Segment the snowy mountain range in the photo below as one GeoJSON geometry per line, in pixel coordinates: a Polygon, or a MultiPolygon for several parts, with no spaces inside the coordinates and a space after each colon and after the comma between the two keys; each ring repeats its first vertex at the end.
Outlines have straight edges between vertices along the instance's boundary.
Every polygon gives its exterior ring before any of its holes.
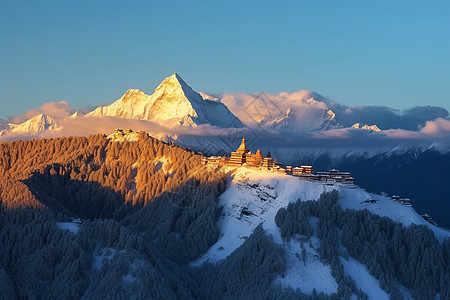
{"type": "MultiPolygon", "coordinates": [[[[302,90],[290,93],[282,92],[278,94],[256,93],[235,93],[211,94],[195,92],[181,77],[176,73],[162,81],[150,96],[137,89],[130,89],[119,99],[110,105],[98,107],[92,111],[83,111],[84,115],[70,107],[66,101],[45,103],[40,109],[32,109],[25,114],[26,118],[36,117],[39,113],[55,119],[46,121],[54,125],[30,125],[39,121],[29,119],[22,123],[13,123],[0,120],[0,129],[3,135],[19,135],[23,138],[52,130],[53,134],[46,136],[64,135],[65,131],[75,134],[77,128],[84,128],[79,134],[88,134],[100,131],[99,125],[106,119],[115,118],[116,127],[126,126],[124,120],[148,121],[153,124],[158,124],[160,132],[153,132],[154,135],[172,133],[172,138],[176,139],[181,133],[174,133],[174,129],[204,128],[209,126],[220,129],[233,128],[247,128],[253,131],[264,131],[264,135],[268,133],[277,133],[282,135],[313,134],[318,133],[321,139],[346,136],[347,129],[361,129],[368,132],[381,132],[384,136],[403,137],[415,136],[416,132],[434,135],[449,131],[448,111],[440,107],[423,106],[400,111],[386,107],[370,106],[360,106],[350,107],[339,104],[312,91],[302,90]],[[61,109],[65,110],[55,114],[55,108],[61,109]],[[97,123],[92,118],[103,121],[97,123]],[[57,132],[53,130],[57,127],[61,128],[57,132]]],[[[109,131],[113,120],[109,119],[110,126],[103,127],[109,131]]],[[[203,134],[202,129],[195,133],[198,137],[203,134]]],[[[14,120],[23,120],[25,117],[18,117],[14,120]]],[[[145,126],[145,122],[138,126],[145,126]]]]}
{"type": "Polygon", "coordinates": [[[291,94],[282,92],[278,95],[258,94],[221,94],[220,99],[204,93],[197,93],[176,73],[162,81],[151,95],[147,95],[143,91],[136,89],[130,89],[119,99],[110,105],[106,106],[100,106],[84,115],[77,110],[64,120],[50,115],[42,114],[19,124],[8,123],[5,121],[0,123],[0,130],[6,130],[2,133],[26,135],[39,133],[53,130],[57,127],[70,126],[69,120],[79,119],[85,117],[92,118],[113,117],[122,119],[150,121],[166,128],[184,127],[195,128],[201,125],[208,125],[219,128],[254,128],[268,130],[273,132],[288,133],[324,131],[343,127],[336,120],[336,114],[322,101],[315,100],[316,94],[303,90],[291,94]]]}
{"type": "Polygon", "coordinates": [[[82,112],[76,111],[71,115],[68,117],[71,119],[75,119],[80,118],[84,116],[84,114],[80,113],[82,112]]]}

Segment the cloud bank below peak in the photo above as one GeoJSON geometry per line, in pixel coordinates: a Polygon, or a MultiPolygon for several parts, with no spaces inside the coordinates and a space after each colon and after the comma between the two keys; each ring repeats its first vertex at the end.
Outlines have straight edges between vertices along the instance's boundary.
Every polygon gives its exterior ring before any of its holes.
{"type": "Polygon", "coordinates": [[[43,104],[39,107],[35,109],[31,109],[25,112],[20,116],[9,116],[8,118],[11,123],[22,123],[38,115],[43,114],[51,117],[57,119],[62,119],[68,117],[76,111],[72,108],[66,100],[56,102],[48,102],[43,104]]]}
{"type": "Polygon", "coordinates": [[[69,104],[65,99],[61,101],[49,102],[44,103],[39,107],[35,109],[31,109],[26,111],[20,116],[8,116],[9,123],[19,124],[24,122],[38,115],[43,114],[51,117],[57,120],[61,120],[69,117],[77,111],[84,114],[93,110],[98,106],[91,105],[80,109],[76,109],[69,104]]]}
{"type": "Polygon", "coordinates": [[[445,108],[433,106],[418,106],[400,111],[399,110],[383,106],[361,106],[349,107],[336,104],[332,108],[335,112],[340,123],[345,126],[349,126],[354,120],[358,120],[362,123],[371,124],[376,124],[381,130],[393,129],[418,130],[425,125],[426,121],[431,121],[440,118],[448,118],[449,113],[445,108]]]}
{"type": "Polygon", "coordinates": [[[258,107],[261,110],[269,110],[273,113],[281,113],[286,111],[290,107],[301,113],[307,123],[309,116],[314,116],[318,110],[328,109],[334,113],[337,122],[344,127],[350,127],[356,123],[361,123],[371,125],[377,125],[381,130],[396,129],[400,129],[416,131],[425,126],[426,122],[440,118],[447,119],[450,113],[443,107],[431,106],[418,106],[402,110],[392,108],[384,106],[369,105],[353,106],[353,107],[340,104],[315,92],[307,90],[299,90],[291,93],[283,92],[278,94],[256,93],[247,94],[245,93],[235,93],[209,94],[219,99],[228,106],[230,110],[234,113],[246,124],[253,124],[255,119],[255,114],[249,110],[249,103],[256,104],[261,97],[265,97],[266,101],[258,107]]]}
{"type": "MultiPolygon", "coordinates": [[[[291,93],[283,92],[277,94],[255,93],[198,94],[199,101],[211,106],[225,106],[246,125],[246,128],[235,128],[231,126],[216,127],[209,123],[187,128],[173,124],[168,125],[152,118],[140,119],[118,115],[104,115],[97,117],[83,116],[68,118],[77,111],[66,101],[44,103],[39,108],[26,111],[22,116],[10,117],[11,123],[20,123],[40,114],[48,115],[58,121],[59,127],[51,132],[43,132],[32,135],[14,135],[2,134],[1,142],[19,138],[32,138],[77,135],[87,135],[93,133],[109,134],[116,128],[131,128],[135,130],[141,129],[156,137],[168,140],[177,140],[183,145],[195,146],[196,141],[201,141],[202,145],[209,145],[213,141],[222,142],[240,135],[253,136],[261,145],[293,148],[297,147],[344,148],[358,147],[365,148],[394,147],[401,144],[432,144],[437,142],[450,148],[450,127],[449,112],[442,107],[422,106],[399,110],[383,106],[348,106],[337,103],[317,93],[307,90],[299,90],[291,93]],[[382,130],[367,130],[373,128],[382,130]]],[[[166,101],[171,101],[180,95],[185,95],[184,90],[176,89],[180,93],[175,93],[166,101]]],[[[120,99],[116,101],[119,112],[123,109],[120,99]]],[[[234,143],[230,141],[225,143],[230,149],[234,148],[234,143]]],[[[179,106],[190,101],[178,101],[179,106]]],[[[81,111],[87,115],[89,110],[81,111]]]]}

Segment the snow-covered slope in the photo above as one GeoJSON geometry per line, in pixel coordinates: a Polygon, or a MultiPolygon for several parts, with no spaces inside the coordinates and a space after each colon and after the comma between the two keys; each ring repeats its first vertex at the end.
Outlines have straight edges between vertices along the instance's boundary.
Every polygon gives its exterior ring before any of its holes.
{"type": "Polygon", "coordinates": [[[224,104],[217,100],[213,99],[205,99],[198,93],[185,83],[183,79],[176,73],[167,78],[157,87],[152,95],[147,95],[141,91],[136,89],[130,89],[119,100],[108,106],[103,106],[99,107],[87,115],[92,117],[111,116],[132,119],[148,120],[156,122],[167,127],[173,127],[178,125],[192,127],[203,124],[207,124],[223,128],[239,128],[244,126],[237,117],[232,114],[224,104]]]}
{"type": "MultiPolygon", "coordinates": [[[[338,204],[344,209],[367,210],[376,215],[389,217],[396,222],[400,222],[407,226],[414,224],[419,224],[427,226],[432,230],[436,238],[441,242],[446,238],[450,238],[450,233],[427,222],[411,207],[405,206],[392,200],[386,196],[371,194],[359,188],[349,189],[339,186],[332,186],[317,182],[306,181],[289,175],[280,174],[258,169],[244,168],[238,168],[231,174],[227,190],[220,196],[218,205],[222,208],[222,214],[219,218],[218,225],[221,232],[219,240],[202,256],[192,263],[193,266],[199,266],[206,262],[216,263],[226,258],[244,243],[260,223],[267,235],[271,235],[274,241],[284,247],[287,255],[288,267],[285,275],[276,280],[283,286],[289,286],[295,289],[299,288],[305,293],[310,294],[314,288],[319,292],[323,292],[328,295],[336,292],[337,284],[331,273],[330,268],[319,259],[319,241],[315,232],[310,240],[301,247],[306,250],[304,258],[299,259],[302,253],[299,240],[284,240],[275,222],[275,217],[279,209],[299,199],[303,201],[310,200],[317,200],[322,193],[337,189],[339,194],[338,204]],[[368,203],[364,201],[369,199],[377,200],[368,203]]],[[[385,297],[386,293],[380,288],[378,281],[371,276],[362,264],[353,259],[343,259],[342,263],[346,274],[355,277],[355,272],[361,277],[355,278],[355,282],[368,294],[370,298],[385,297]]],[[[313,228],[317,231],[317,218],[311,217],[309,221],[313,228]]]]}
{"type": "Polygon", "coordinates": [[[412,206],[406,206],[390,199],[389,197],[381,195],[369,193],[359,188],[353,189],[338,188],[340,196],[338,204],[344,209],[353,209],[360,210],[367,209],[373,214],[381,216],[388,217],[394,221],[401,223],[406,226],[413,224],[424,225],[429,227],[433,232],[436,238],[441,242],[446,238],[450,238],[450,232],[435,226],[424,220],[415,210],[412,206]],[[376,200],[376,203],[365,203],[364,201],[370,199],[376,200]]]}
{"type": "Polygon", "coordinates": [[[219,207],[223,207],[223,213],[219,221],[222,235],[218,242],[201,258],[193,264],[200,264],[206,261],[215,262],[222,260],[238,248],[261,222],[266,233],[271,234],[276,242],[282,243],[281,236],[275,223],[274,218],[279,209],[298,199],[305,200],[317,200],[322,193],[337,189],[340,195],[339,203],[343,209],[368,209],[371,213],[388,217],[407,226],[414,223],[429,226],[439,240],[450,236],[450,232],[444,230],[432,225],[424,220],[413,208],[402,205],[385,196],[371,194],[359,188],[349,189],[338,186],[332,186],[317,182],[301,180],[296,177],[263,170],[244,168],[238,168],[231,178],[227,190],[220,196],[219,207]],[[363,203],[368,199],[376,199],[377,203],[363,203]]]}
{"type": "Polygon", "coordinates": [[[305,199],[317,199],[323,192],[332,190],[332,187],[320,184],[316,184],[305,181],[301,181],[294,177],[261,170],[243,168],[239,168],[232,177],[227,189],[221,196],[219,200],[219,207],[223,207],[223,213],[218,224],[221,229],[221,237],[217,243],[201,258],[193,264],[200,264],[206,261],[212,262],[216,262],[225,258],[238,248],[260,223],[263,223],[263,227],[266,232],[272,235],[276,242],[282,243],[282,239],[274,220],[276,214],[280,208],[285,207],[291,202],[295,202],[298,198],[305,199]]]}
{"type": "Polygon", "coordinates": [[[309,221],[314,229],[314,233],[309,242],[303,245],[305,249],[305,254],[303,258],[299,259],[302,255],[303,250],[299,241],[292,239],[284,244],[287,256],[287,263],[288,267],[283,277],[279,277],[276,281],[280,283],[284,287],[291,287],[295,289],[299,289],[306,294],[312,294],[313,290],[329,295],[337,292],[338,284],[332,275],[330,266],[325,264],[318,259],[319,255],[318,250],[320,242],[317,236],[317,218],[311,218],[309,221]]]}
{"type": "Polygon", "coordinates": [[[69,230],[71,232],[76,234],[77,233],[79,229],[79,225],[72,222],[57,222],[56,224],[58,228],[60,228],[62,230],[69,230]]]}
{"type": "Polygon", "coordinates": [[[352,278],[355,282],[357,288],[362,290],[368,295],[369,299],[386,300],[390,299],[389,295],[383,290],[381,288],[378,280],[372,276],[365,266],[358,261],[352,258],[347,259],[340,257],[340,261],[344,269],[344,273],[352,278]]]}
{"type": "Polygon", "coordinates": [[[42,114],[40,114],[20,124],[9,123],[9,128],[8,132],[16,134],[30,134],[54,130],[58,128],[59,126],[55,119],[49,116],[42,114]]]}

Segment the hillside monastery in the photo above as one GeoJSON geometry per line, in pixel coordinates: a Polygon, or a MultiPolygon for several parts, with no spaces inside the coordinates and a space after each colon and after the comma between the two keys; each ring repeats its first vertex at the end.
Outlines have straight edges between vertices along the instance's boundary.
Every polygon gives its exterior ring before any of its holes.
{"type": "Polygon", "coordinates": [[[343,186],[351,188],[354,187],[354,179],[349,172],[340,172],[334,169],[327,172],[314,172],[312,166],[304,165],[297,167],[287,166],[285,167],[274,158],[271,155],[270,150],[264,158],[259,148],[253,155],[246,145],[245,138],[243,138],[239,147],[235,152],[231,152],[230,157],[222,156],[203,157],[202,164],[212,164],[220,167],[224,166],[237,167],[241,166],[252,167],[258,167],[285,174],[296,176],[306,180],[323,182],[329,184],[339,184],[343,186]]]}
{"type": "MultiPolygon", "coordinates": [[[[340,172],[339,170],[333,169],[326,172],[315,172],[310,165],[303,165],[299,167],[284,166],[271,156],[270,150],[264,158],[259,148],[254,155],[247,147],[244,137],[238,149],[231,153],[230,157],[222,156],[203,157],[202,162],[205,165],[209,164],[221,167],[225,166],[234,167],[240,167],[240,166],[261,168],[284,174],[295,176],[305,180],[321,182],[328,185],[339,185],[348,188],[354,188],[354,179],[349,172],[340,172]]],[[[116,129],[113,134],[107,137],[116,141],[131,140],[129,141],[137,140],[137,135],[141,130],[134,132],[130,129],[123,130],[121,129],[116,129]]],[[[405,206],[411,206],[410,200],[399,196],[393,195],[391,199],[405,206]]],[[[436,224],[427,213],[421,216],[432,224],[436,224]]],[[[369,203],[376,203],[377,200],[372,199],[368,199],[362,202],[369,203]]],[[[72,221],[78,224],[78,220],[72,221]]]]}

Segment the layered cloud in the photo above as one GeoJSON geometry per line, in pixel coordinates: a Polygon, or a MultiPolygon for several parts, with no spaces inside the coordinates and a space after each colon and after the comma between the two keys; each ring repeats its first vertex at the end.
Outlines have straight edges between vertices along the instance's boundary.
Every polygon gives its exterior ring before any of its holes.
{"type": "Polygon", "coordinates": [[[425,126],[420,130],[421,133],[432,136],[445,136],[449,134],[450,132],[450,120],[441,118],[439,118],[433,121],[427,121],[425,126]]]}
{"type": "Polygon", "coordinates": [[[77,111],[85,114],[97,108],[97,105],[88,105],[80,109],[76,109],[70,106],[66,100],[55,102],[48,102],[43,104],[39,107],[35,109],[31,109],[25,112],[20,116],[8,116],[8,122],[17,124],[22,123],[40,114],[44,114],[58,120],[61,120],[68,117],[77,111]]]}
{"type": "Polygon", "coordinates": [[[27,111],[21,116],[10,118],[15,123],[22,122],[41,113],[57,118],[60,128],[32,135],[4,135],[0,141],[6,141],[17,139],[64,136],[83,136],[94,133],[111,134],[115,128],[131,128],[135,130],[141,129],[156,137],[167,141],[174,140],[180,144],[208,153],[230,152],[245,134],[249,143],[255,147],[261,147],[263,151],[279,149],[286,155],[298,156],[296,149],[388,149],[402,145],[429,145],[438,143],[446,148],[450,148],[450,123],[448,111],[440,107],[426,106],[416,107],[402,111],[380,106],[364,106],[350,107],[338,104],[316,93],[304,89],[293,93],[283,92],[275,95],[265,94],[246,94],[242,93],[213,95],[219,99],[249,127],[242,129],[224,129],[206,125],[202,125],[195,128],[177,126],[168,128],[149,121],[124,119],[115,117],[92,118],[84,117],[73,119],[66,118],[76,111],[65,101],[46,103],[38,108],[27,111]],[[259,124],[285,116],[288,109],[292,109],[296,115],[294,127],[300,129],[297,131],[283,132],[274,127],[259,126],[259,124]],[[325,130],[303,131],[327,111],[334,111],[336,120],[343,126],[325,130]],[[375,124],[383,130],[379,133],[355,128],[348,128],[355,123],[375,124]]]}
{"type": "Polygon", "coordinates": [[[427,122],[439,118],[446,118],[450,115],[445,108],[432,106],[419,106],[408,109],[402,111],[383,106],[363,106],[347,107],[334,103],[330,105],[332,110],[336,113],[338,122],[346,127],[350,126],[356,122],[368,124],[376,124],[379,128],[384,130],[391,129],[417,130],[427,122]]]}
{"type": "Polygon", "coordinates": [[[58,123],[58,129],[40,132],[32,134],[26,133],[10,133],[0,137],[0,142],[5,142],[18,139],[47,138],[66,136],[86,136],[90,134],[110,134],[117,128],[130,128],[134,130],[142,130],[147,132],[151,135],[166,141],[176,139],[180,136],[219,136],[224,134],[224,129],[219,128],[208,125],[202,125],[195,129],[178,126],[169,128],[161,126],[157,123],[145,120],[127,119],[116,117],[110,117],[106,116],[100,118],[83,116],[74,119],[68,118],[61,119],[58,123]]]}
{"type": "Polygon", "coordinates": [[[315,115],[317,111],[321,112],[325,109],[328,109],[326,103],[315,100],[314,95],[312,92],[305,90],[302,90],[292,93],[283,92],[277,95],[273,95],[265,93],[253,94],[236,93],[234,94],[223,94],[217,95],[222,102],[236,115],[245,123],[249,125],[253,125],[266,119],[273,119],[284,115],[289,108],[295,109],[305,120],[305,124],[311,122],[310,116],[315,115]]]}
{"type": "Polygon", "coordinates": [[[66,100],[56,102],[49,102],[45,103],[36,109],[31,109],[25,112],[20,116],[9,117],[9,121],[12,123],[21,123],[27,120],[40,114],[44,114],[52,117],[56,119],[62,119],[67,117],[74,113],[75,111],[69,104],[66,100]]]}
{"type": "Polygon", "coordinates": [[[400,129],[383,131],[378,133],[354,128],[343,128],[317,132],[284,134],[272,130],[270,131],[258,128],[223,129],[206,125],[202,125],[195,128],[176,127],[166,128],[150,121],[125,119],[113,117],[94,118],[90,117],[82,117],[74,119],[64,119],[61,124],[62,128],[52,131],[47,131],[33,135],[7,135],[0,137],[0,141],[8,141],[17,139],[48,138],[62,136],[84,136],[95,133],[108,134],[112,133],[115,128],[131,128],[135,130],[143,130],[155,137],[165,141],[173,141],[178,144],[208,154],[228,154],[237,148],[241,138],[245,136],[249,147],[254,151],[259,148],[265,153],[269,150],[278,157],[283,157],[283,162],[292,163],[308,156],[318,157],[325,152],[337,158],[353,153],[359,155],[371,156],[398,148],[409,149],[417,146],[426,148],[439,146],[440,151],[450,151],[450,121],[445,119],[430,120],[420,131],[412,131],[400,129]]]}
{"type": "Polygon", "coordinates": [[[317,93],[307,90],[301,90],[291,93],[284,92],[277,94],[258,93],[250,94],[241,93],[223,94],[215,94],[214,97],[218,98],[229,107],[230,110],[236,115],[246,124],[252,126],[263,120],[268,119],[285,114],[288,108],[292,108],[298,116],[296,119],[298,128],[307,128],[320,114],[324,110],[330,109],[336,116],[336,121],[344,127],[350,127],[356,123],[360,123],[372,125],[374,124],[383,130],[394,129],[399,129],[415,131],[426,125],[426,122],[434,120],[438,118],[449,118],[449,113],[445,108],[433,106],[419,106],[403,110],[399,110],[383,106],[357,106],[351,107],[339,104],[317,93]]]}

